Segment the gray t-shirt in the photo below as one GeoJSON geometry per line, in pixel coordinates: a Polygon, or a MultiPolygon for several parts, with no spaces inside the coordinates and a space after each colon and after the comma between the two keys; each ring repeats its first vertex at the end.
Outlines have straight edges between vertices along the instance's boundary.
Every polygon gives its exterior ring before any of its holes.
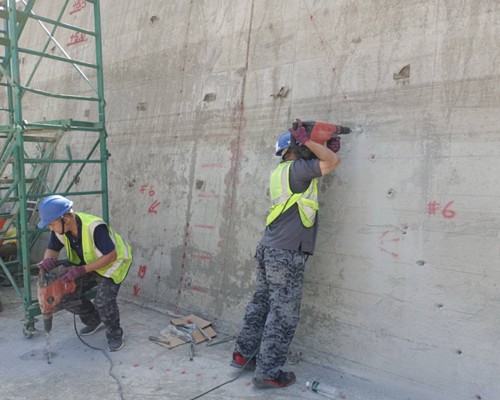
{"type": "MultiPolygon", "coordinates": [[[[314,251],[318,227],[318,215],[314,224],[310,229],[303,226],[298,210],[298,206],[295,204],[284,212],[266,228],[265,232],[259,244],[274,248],[289,250],[299,250],[305,253],[312,255],[314,251]]],[[[290,169],[289,180],[291,190],[295,193],[300,193],[305,191],[309,186],[313,178],[321,177],[321,172],[318,159],[307,160],[303,159],[299,159],[294,161],[290,169]]]]}

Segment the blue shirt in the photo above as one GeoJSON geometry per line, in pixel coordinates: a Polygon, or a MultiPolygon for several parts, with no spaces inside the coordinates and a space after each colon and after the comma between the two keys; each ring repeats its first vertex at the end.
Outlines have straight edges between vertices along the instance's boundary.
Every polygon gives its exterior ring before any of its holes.
{"type": "MultiPolygon", "coordinates": [[[[116,248],[110,236],[107,225],[101,223],[94,231],[94,242],[98,250],[104,255],[111,253],[116,248]]],[[[65,235],[69,240],[71,247],[82,261],[79,265],[84,265],[86,264],[83,257],[82,238],[81,232],[82,228],[82,223],[80,217],[75,213],[78,231],[78,236],[74,237],[70,232],[66,232],[65,235]]],[[[61,251],[64,245],[58,238],[54,232],[51,232],[51,234],[47,248],[59,252],[61,251]]]]}

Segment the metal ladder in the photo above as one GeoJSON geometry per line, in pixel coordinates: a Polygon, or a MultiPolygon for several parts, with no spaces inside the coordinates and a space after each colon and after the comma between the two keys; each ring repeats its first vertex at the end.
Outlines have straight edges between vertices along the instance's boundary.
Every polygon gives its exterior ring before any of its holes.
{"type": "Polygon", "coordinates": [[[37,0],[2,0],[0,4],[0,20],[5,28],[0,31],[0,125],[0,154],[0,221],[4,222],[0,229],[0,243],[5,239],[11,227],[16,227],[17,254],[10,260],[0,259],[0,275],[12,285],[23,303],[24,311],[23,334],[29,338],[35,331],[36,316],[41,315],[37,299],[32,297],[31,274],[37,270],[31,260],[31,251],[44,230],[36,228],[38,216],[36,209],[40,199],[51,194],[59,194],[73,198],[77,196],[93,196],[101,200],[103,220],[109,221],[107,173],[107,162],[109,155],[106,145],[105,108],[103,81],[100,11],[99,0],[65,0],[57,11],[57,16],[44,15],[45,11],[54,11],[54,6],[47,6],[47,1],[37,7],[37,0]],[[73,94],[64,94],[46,87],[52,71],[64,71],[64,67],[76,73],[86,87],[73,94]],[[92,61],[72,58],[61,43],[61,31],[72,32],[72,36],[83,42],[84,37],[86,47],[82,53],[88,59],[91,52],[92,61]],[[37,108],[45,107],[50,113],[66,107],[56,104],[72,103],[68,110],[77,110],[87,106],[87,120],[74,118],[70,115],[51,119],[37,115],[37,108]],[[78,185],[86,168],[99,168],[99,182],[87,182],[83,189],[78,185]],[[76,11],[85,11],[85,17],[81,19],[90,26],[84,28],[65,22],[76,11]],[[46,35],[40,45],[31,32],[40,28],[46,35]],[[75,141],[81,140],[77,147],[78,156],[74,157],[73,150],[75,141]],[[92,108],[96,117],[92,121],[89,114],[92,108]],[[25,105],[27,95],[31,96],[29,106],[25,105]],[[92,95],[81,95],[82,91],[90,91],[92,95]],[[60,149],[66,141],[65,149],[60,149]]]}

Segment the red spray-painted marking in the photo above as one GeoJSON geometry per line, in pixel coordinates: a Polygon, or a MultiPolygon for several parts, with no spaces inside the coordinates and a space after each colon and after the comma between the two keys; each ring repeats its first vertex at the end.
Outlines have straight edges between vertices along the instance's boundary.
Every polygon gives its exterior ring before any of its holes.
{"type": "Polygon", "coordinates": [[[206,288],[201,287],[199,286],[193,285],[189,287],[190,290],[202,293],[207,293],[210,291],[206,288]]]}
{"type": "Polygon", "coordinates": [[[210,229],[215,229],[215,227],[211,225],[197,224],[193,226],[197,228],[210,229]]]}
{"type": "Polygon", "coordinates": [[[150,206],[148,210],[148,213],[151,214],[156,214],[159,212],[156,209],[161,203],[156,200],[154,200],[154,201],[150,206]]]}
{"type": "Polygon", "coordinates": [[[231,124],[234,129],[243,129],[246,127],[247,123],[247,119],[245,115],[245,110],[244,106],[241,102],[240,104],[236,105],[232,111],[230,118],[231,124]]]}
{"type": "Polygon", "coordinates": [[[147,266],[143,265],[140,265],[138,273],[138,277],[142,279],[143,278],[145,277],[147,269],[147,266]]]}
{"type": "MultiPolygon", "coordinates": [[[[451,206],[454,202],[454,200],[450,200],[441,211],[441,215],[446,219],[450,219],[455,217],[456,213],[455,211],[450,209],[451,206]]],[[[428,215],[436,215],[440,208],[440,203],[435,200],[428,202],[427,209],[428,215]]]]}
{"type": "Polygon", "coordinates": [[[138,283],[137,283],[133,285],[134,296],[136,297],[138,296],[140,289],[138,283]]]}
{"type": "Polygon", "coordinates": [[[75,13],[83,10],[86,6],[87,5],[86,0],[76,0],[74,4],[73,5],[72,10],[69,14],[71,15],[75,13]]]}
{"type": "Polygon", "coordinates": [[[397,242],[401,239],[400,238],[386,239],[387,234],[388,234],[392,231],[387,231],[383,232],[379,239],[379,248],[381,251],[386,253],[397,259],[399,256],[399,254],[393,251],[388,250],[385,246],[385,242],[386,240],[390,240],[392,242],[397,242]]]}
{"type": "Polygon", "coordinates": [[[66,46],[70,46],[75,45],[86,41],[89,39],[87,39],[85,34],[80,32],[74,32],[70,37],[70,42],[66,44],[68,45],[66,46]]]}
{"type": "Polygon", "coordinates": [[[222,163],[208,163],[200,165],[202,166],[200,167],[204,168],[219,168],[224,167],[224,164],[222,163]]]}
{"type": "MultiPolygon", "coordinates": [[[[151,185],[147,191],[148,185],[146,184],[142,184],[139,190],[141,194],[146,195],[150,197],[153,197],[156,193],[153,187],[151,185]]],[[[157,214],[158,212],[157,208],[161,203],[156,199],[155,198],[153,202],[149,207],[147,213],[150,214],[157,214]]]]}

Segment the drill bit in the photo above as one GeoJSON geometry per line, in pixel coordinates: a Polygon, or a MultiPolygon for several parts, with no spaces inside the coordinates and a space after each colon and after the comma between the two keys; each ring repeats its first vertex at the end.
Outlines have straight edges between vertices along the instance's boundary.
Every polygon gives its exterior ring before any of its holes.
{"type": "Polygon", "coordinates": [[[51,364],[52,359],[51,344],[51,333],[50,331],[46,331],[46,349],[47,363],[50,364],[51,364]]]}

